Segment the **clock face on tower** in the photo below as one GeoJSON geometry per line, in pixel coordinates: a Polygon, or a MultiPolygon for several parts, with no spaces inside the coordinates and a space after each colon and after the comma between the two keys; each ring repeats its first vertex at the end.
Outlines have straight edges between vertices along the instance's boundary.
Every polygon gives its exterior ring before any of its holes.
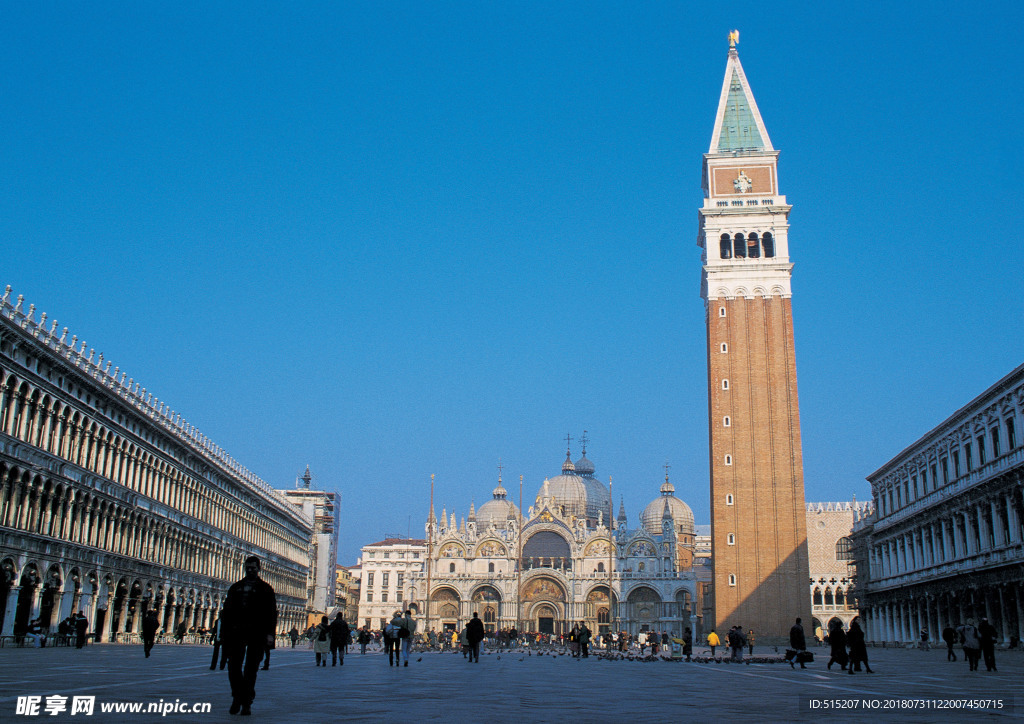
{"type": "Polygon", "coordinates": [[[749,177],[741,170],[737,178],[733,182],[734,189],[740,193],[745,193],[751,191],[753,184],[752,179],[749,177]]]}

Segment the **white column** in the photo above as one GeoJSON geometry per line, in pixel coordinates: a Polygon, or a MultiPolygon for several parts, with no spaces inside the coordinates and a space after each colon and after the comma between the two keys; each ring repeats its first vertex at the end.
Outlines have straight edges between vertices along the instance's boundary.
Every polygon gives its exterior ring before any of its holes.
{"type": "Polygon", "coordinates": [[[12,585],[8,592],[4,618],[0,630],[0,635],[13,635],[13,629],[16,615],[17,605],[21,587],[16,585],[12,585]]]}

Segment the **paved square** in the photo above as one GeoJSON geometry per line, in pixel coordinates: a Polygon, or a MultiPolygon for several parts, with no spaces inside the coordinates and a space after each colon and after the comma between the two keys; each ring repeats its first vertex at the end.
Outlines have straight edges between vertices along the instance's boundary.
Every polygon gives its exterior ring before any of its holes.
{"type": "MultiPolygon", "coordinates": [[[[412,722],[435,721],[564,722],[611,719],[645,722],[729,720],[780,721],[821,718],[849,721],[953,721],[1024,718],[1024,652],[997,652],[998,672],[969,672],[959,650],[957,663],[947,663],[945,651],[869,649],[874,675],[850,674],[825,668],[827,649],[815,649],[817,660],[804,671],[781,664],[708,664],[665,662],[608,662],[593,657],[579,662],[568,656],[530,656],[524,653],[484,654],[479,665],[468,664],[460,654],[416,653],[408,668],[391,668],[381,653],[349,654],[343,667],[314,668],[312,651],[301,648],[275,650],[269,671],[259,671],[252,720],[276,722],[412,722]],[[883,709],[811,710],[809,699],[854,702],[878,700],[881,707],[898,700],[984,699],[1002,699],[1003,710],[883,709]]],[[[92,645],[85,648],[0,648],[0,721],[196,722],[247,721],[227,714],[230,700],[226,671],[209,671],[210,646],[157,645],[150,660],[143,657],[142,646],[92,645]],[[100,713],[101,703],[126,702],[158,703],[162,702],[211,702],[211,714],[100,713]],[[45,713],[46,696],[72,696],[96,696],[93,716],[66,711],[50,716],[45,713]],[[18,696],[41,696],[39,715],[17,715],[18,696]]]]}

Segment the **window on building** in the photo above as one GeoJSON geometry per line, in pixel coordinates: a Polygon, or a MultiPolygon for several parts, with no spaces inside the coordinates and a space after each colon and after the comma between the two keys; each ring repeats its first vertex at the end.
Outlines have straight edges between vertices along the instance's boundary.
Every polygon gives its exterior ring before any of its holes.
{"type": "Polygon", "coordinates": [[[724,260],[731,259],[732,255],[732,248],[730,236],[727,234],[722,234],[720,241],[720,258],[724,260]]]}
{"type": "Polygon", "coordinates": [[[771,233],[764,233],[762,239],[765,258],[771,258],[775,256],[775,249],[773,237],[771,233]]]}
{"type": "Polygon", "coordinates": [[[755,233],[749,233],[747,240],[747,256],[750,258],[760,258],[761,254],[759,236],[755,233]]]}
{"type": "Polygon", "coordinates": [[[495,567],[493,562],[489,562],[488,565],[488,572],[490,573],[494,573],[495,571],[495,567]]]}
{"type": "Polygon", "coordinates": [[[373,601],[373,593],[371,592],[367,592],[366,595],[366,602],[368,603],[372,603],[373,601]]]}
{"type": "Polygon", "coordinates": [[[1014,420],[1011,418],[1005,421],[1005,425],[1007,433],[1008,450],[1012,450],[1016,448],[1017,444],[1016,440],[1014,420]]]}
{"type": "Polygon", "coordinates": [[[844,591],[841,589],[837,589],[835,596],[835,602],[837,607],[846,608],[846,599],[844,591]]]}
{"type": "Polygon", "coordinates": [[[396,554],[399,559],[403,559],[405,557],[405,553],[404,551],[400,551],[396,554]]]}
{"type": "Polygon", "coordinates": [[[729,546],[735,545],[735,535],[731,533],[727,535],[727,542],[729,546]]]}
{"type": "Polygon", "coordinates": [[[826,588],[824,596],[824,605],[827,607],[831,607],[835,605],[834,600],[833,593],[831,588],[826,588]]]}
{"type": "Polygon", "coordinates": [[[382,577],[382,586],[386,588],[389,584],[389,572],[383,572],[382,577]]]}
{"type": "Polygon", "coordinates": [[[973,465],[973,455],[972,444],[968,442],[964,444],[964,454],[965,468],[968,473],[972,471],[973,465]]]}
{"type": "Polygon", "coordinates": [[[455,563],[450,563],[449,566],[449,572],[451,573],[455,573],[455,563]]]}
{"type": "Polygon", "coordinates": [[[726,504],[730,506],[734,504],[734,499],[732,494],[727,494],[726,497],[726,504]]]}
{"type": "MultiPolygon", "coordinates": [[[[937,467],[934,463],[930,465],[931,477],[931,482],[933,490],[938,488],[938,484],[937,467]]],[[[927,491],[926,485],[924,490],[927,491]]]]}
{"type": "Polygon", "coordinates": [[[371,588],[374,584],[374,573],[370,571],[367,575],[367,586],[371,588]]]}
{"type": "Polygon", "coordinates": [[[723,379],[722,382],[722,389],[724,390],[728,390],[729,388],[729,380],[727,379],[723,379]]]}
{"type": "Polygon", "coordinates": [[[724,307],[720,307],[719,312],[719,316],[722,317],[726,317],[726,308],[724,307]]]}
{"type": "Polygon", "coordinates": [[[732,465],[732,456],[730,455],[725,455],[724,462],[724,463],[727,467],[732,465]]]}
{"type": "Polygon", "coordinates": [[[991,429],[992,453],[994,458],[999,457],[1000,453],[1000,449],[999,428],[995,427],[991,429]]]}
{"type": "Polygon", "coordinates": [[[383,558],[388,559],[386,558],[390,558],[390,552],[388,551],[384,551],[383,554],[383,558]]]}
{"type": "MultiPolygon", "coordinates": [[[[912,476],[911,481],[913,492],[915,498],[919,496],[918,485],[918,481],[917,476],[912,476]]],[[[909,500],[909,493],[908,498],[909,500]]]]}
{"type": "Polygon", "coordinates": [[[985,465],[987,460],[986,452],[985,437],[979,435],[977,439],[978,447],[979,466],[985,465]]]}
{"type": "Polygon", "coordinates": [[[822,592],[819,588],[815,588],[813,593],[812,604],[815,606],[822,606],[823,604],[822,592]]]}
{"type": "Polygon", "coordinates": [[[727,343],[722,343],[720,346],[720,352],[723,353],[727,353],[728,351],[728,347],[727,343]]]}
{"type": "Polygon", "coordinates": [[[413,558],[415,559],[419,559],[420,555],[419,552],[413,552],[413,558]]]}
{"type": "Polygon", "coordinates": [[[403,588],[404,582],[404,573],[400,572],[396,574],[396,587],[400,589],[403,588]]]}
{"type": "Polygon", "coordinates": [[[597,572],[605,572],[605,566],[603,562],[599,562],[597,566],[597,572]]]}
{"type": "Polygon", "coordinates": [[[729,585],[730,586],[736,586],[736,578],[735,574],[729,574],[729,579],[728,577],[729,585]]]}
{"type": "Polygon", "coordinates": [[[388,594],[385,590],[381,595],[381,602],[383,603],[387,603],[388,601],[388,594]]]}
{"type": "Polygon", "coordinates": [[[948,459],[944,456],[940,461],[942,471],[942,475],[943,485],[948,484],[949,480],[948,459]]]}
{"type": "Polygon", "coordinates": [[[729,416],[725,416],[723,420],[723,426],[726,427],[730,427],[731,425],[731,421],[729,416]]]}
{"type": "Polygon", "coordinates": [[[745,258],[747,257],[746,241],[744,235],[742,234],[736,234],[734,238],[734,257],[738,259],[745,258]]]}
{"type": "Polygon", "coordinates": [[[845,561],[854,560],[851,538],[847,537],[841,537],[836,544],[836,561],[845,561]]]}
{"type": "Polygon", "coordinates": [[[958,450],[953,450],[952,455],[954,471],[954,478],[960,478],[960,455],[958,450]]]}
{"type": "Polygon", "coordinates": [[[368,557],[372,559],[373,558],[375,558],[375,554],[376,555],[374,551],[370,551],[369,553],[368,551],[368,557]]]}
{"type": "Polygon", "coordinates": [[[896,502],[895,509],[897,510],[901,508],[903,504],[902,505],[902,500],[900,487],[897,483],[896,488],[896,502]]]}

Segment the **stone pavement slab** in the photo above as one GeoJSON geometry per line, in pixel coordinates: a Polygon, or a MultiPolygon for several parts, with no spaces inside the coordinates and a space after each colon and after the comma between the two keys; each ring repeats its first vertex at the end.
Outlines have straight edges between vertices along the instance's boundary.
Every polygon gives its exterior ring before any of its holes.
{"type": "Polygon", "coordinates": [[[209,671],[210,646],[160,644],[146,660],[140,646],[102,645],[74,648],[0,648],[0,722],[52,721],[137,722],[362,722],[579,722],[595,720],[654,722],[728,720],[787,721],[823,718],[840,721],[939,721],[1024,719],[1024,652],[999,652],[997,672],[968,672],[966,662],[947,663],[945,651],[870,649],[869,654],[875,673],[849,675],[835,668],[826,671],[827,649],[815,649],[817,660],[802,671],[783,664],[746,664],[575,660],[566,655],[482,654],[480,664],[469,664],[459,653],[415,653],[408,669],[391,667],[381,653],[349,653],[344,666],[316,668],[310,649],[279,649],[273,653],[270,671],[259,671],[252,718],[229,716],[230,694],[225,670],[209,671]],[[210,713],[103,713],[101,705],[136,702],[158,705],[210,703],[210,713]],[[73,698],[95,696],[94,714],[69,713],[73,698]],[[40,696],[38,715],[17,714],[19,697],[40,696]],[[966,700],[1001,700],[1002,709],[963,709],[966,700]],[[65,696],[67,710],[46,714],[47,696],[65,696]]]}

